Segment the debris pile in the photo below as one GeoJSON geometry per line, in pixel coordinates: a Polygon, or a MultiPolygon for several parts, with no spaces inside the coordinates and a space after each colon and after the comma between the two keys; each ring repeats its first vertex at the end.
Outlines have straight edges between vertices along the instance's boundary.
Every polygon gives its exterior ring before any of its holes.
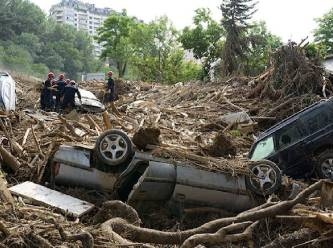
{"type": "Polygon", "coordinates": [[[272,55],[272,66],[257,78],[257,85],[248,96],[253,97],[261,96],[259,97],[261,98],[267,97],[273,99],[278,99],[287,96],[301,96],[305,94],[321,94],[324,85],[323,70],[318,60],[310,59],[305,55],[305,46],[301,46],[301,42],[298,46],[295,42],[290,42],[283,46],[272,55]]]}
{"type": "MultiPolygon", "coordinates": [[[[87,222],[73,221],[45,208],[22,203],[17,203],[14,208],[5,205],[0,211],[0,244],[4,247],[88,247],[136,246],[147,247],[170,247],[170,245],[178,245],[186,248],[201,245],[208,247],[219,245],[229,245],[233,244],[245,247],[290,247],[301,246],[330,247],[332,236],[333,212],[326,209],[332,207],[332,202],[323,202],[326,194],[332,194],[332,184],[324,181],[319,181],[300,192],[293,200],[277,201],[272,198],[268,199],[266,203],[237,215],[229,217],[217,216],[206,223],[199,224],[194,227],[186,227],[187,216],[183,216],[183,223],[175,229],[161,231],[144,227],[145,222],[133,208],[119,201],[106,201],[95,215],[87,222]]],[[[196,217],[199,221],[199,213],[196,217]]]]}
{"type": "MultiPolygon", "coordinates": [[[[181,162],[207,170],[228,172],[233,175],[247,173],[246,153],[253,141],[253,134],[321,98],[315,94],[319,88],[314,85],[303,86],[310,78],[319,80],[315,67],[307,65],[303,68],[300,64],[305,63],[297,47],[286,47],[284,52],[276,56],[279,63],[292,54],[297,59],[291,64],[300,72],[294,74],[283,66],[268,70],[268,74],[264,74],[255,79],[255,94],[249,97],[248,93],[253,89],[253,85],[243,78],[233,78],[222,84],[180,83],[173,86],[151,85],[140,82],[116,81],[120,99],[115,103],[122,116],[105,113],[93,115],[73,112],[66,116],[37,111],[39,95],[38,80],[31,79],[29,83],[22,77],[17,77],[18,111],[11,113],[0,113],[0,126],[2,134],[0,150],[2,168],[8,173],[0,177],[0,201],[3,206],[0,210],[0,247],[110,247],[114,246],[169,247],[174,244],[184,248],[201,245],[208,247],[227,244],[235,244],[248,247],[266,247],[320,245],[330,244],[332,236],[332,211],[333,203],[328,196],[332,194],[330,182],[320,181],[295,194],[294,198],[283,201],[270,198],[262,205],[237,215],[233,213],[228,218],[223,210],[211,208],[206,209],[200,208],[192,211],[203,212],[206,218],[204,222],[192,223],[185,210],[180,219],[169,217],[153,211],[142,216],[129,206],[119,201],[104,201],[112,198],[103,197],[95,202],[99,209],[76,221],[56,213],[51,209],[26,203],[19,197],[12,198],[7,189],[6,180],[11,187],[19,182],[30,181],[38,183],[42,181],[48,160],[61,144],[84,145],[93,147],[98,136],[109,127],[123,130],[128,133],[139,150],[150,151],[153,155],[181,162]],[[153,215],[157,216],[161,223],[160,231],[153,228],[158,224],[152,224],[153,215]],[[297,94],[291,95],[290,87],[297,87],[297,94]],[[302,73],[304,68],[314,73],[310,74],[302,73]],[[284,86],[277,82],[287,82],[284,86]]],[[[104,82],[82,82],[79,86],[92,91],[103,101],[105,92],[104,82]]],[[[75,195],[82,198],[85,191],[81,190],[75,195]]],[[[64,189],[66,193],[70,194],[71,189],[64,189]]]]}

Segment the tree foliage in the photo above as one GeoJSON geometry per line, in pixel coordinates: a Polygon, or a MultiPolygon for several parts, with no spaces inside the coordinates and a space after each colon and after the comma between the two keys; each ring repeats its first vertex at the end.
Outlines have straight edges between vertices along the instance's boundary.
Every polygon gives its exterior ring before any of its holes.
{"type": "Polygon", "coordinates": [[[167,17],[161,17],[149,23],[144,23],[133,17],[127,16],[126,12],[121,13],[114,13],[108,17],[104,24],[99,30],[97,39],[103,45],[104,49],[102,53],[102,58],[107,58],[114,62],[118,71],[119,76],[123,77],[127,71],[130,74],[134,74],[134,78],[147,81],[170,82],[174,82],[193,79],[197,77],[200,66],[184,60],[185,53],[178,41],[178,33],[167,17]],[[189,71],[193,72],[191,77],[189,71]]]}
{"type": "Polygon", "coordinates": [[[244,63],[243,62],[243,67],[240,67],[242,72],[246,75],[257,75],[261,73],[269,63],[269,59],[272,53],[283,44],[279,36],[274,35],[268,31],[264,22],[260,22],[258,23],[252,23],[248,30],[247,38],[248,42],[248,47],[247,51],[245,55],[246,59],[244,63]]]}
{"type": "Polygon", "coordinates": [[[223,0],[220,8],[222,12],[223,17],[222,21],[222,25],[226,33],[224,45],[222,51],[222,63],[223,75],[227,76],[239,71],[239,66],[242,62],[246,60],[246,55],[249,48],[248,44],[247,32],[250,27],[248,23],[255,11],[255,3],[251,0],[223,0]]]}
{"type": "Polygon", "coordinates": [[[318,24],[318,28],[316,29],[314,34],[315,40],[324,50],[326,54],[333,54],[333,9],[332,9],[327,13],[323,16],[323,17],[316,20],[318,24]]]}
{"type": "Polygon", "coordinates": [[[191,50],[196,58],[202,60],[204,70],[204,74],[207,75],[210,69],[210,64],[219,57],[219,52],[222,45],[221,38],[224,34],[223,30],[219,23],[212,19],[210,10],[202,8],[195,10],[193,21],[194,27],[186,27],[184,28],[180,37],[180,41],[185,49],[191,50]]]}
{"type": "Polygon", "coordinates": [[[133,32],[137,27],[139,25],[139,21],[135,18],[127,15],[126,10],[121,13],[117,13],[115,12],[108,17],[98,31],[98,35],[97,39],[99,43],[103,45],[103,51],[101,57],[111,59],[116,65],[118,71],[119,77],[123,77],[126,71],[127,66],[129,60],[132,55],[133,51],[133,41],[132,43],[133,32]]]}
{"type": "Polygon", "coordinates": [[[40,8],[26,0],[0,0],[0,23],[1,27],[0,32],[0,65],[6,69],[17,70],[28,73],[34,73],[38,76],[43,76],[50,70],[57,72],[65,72],[67,77],[76,78],[78,73],[83,71],[88,72],[93,71],[95,66],[95,60],[92,53],[92,41],[87,34],[76,30],[73,26],[58,24],[51,19],[47,19],[45,15],[40,8]]]}

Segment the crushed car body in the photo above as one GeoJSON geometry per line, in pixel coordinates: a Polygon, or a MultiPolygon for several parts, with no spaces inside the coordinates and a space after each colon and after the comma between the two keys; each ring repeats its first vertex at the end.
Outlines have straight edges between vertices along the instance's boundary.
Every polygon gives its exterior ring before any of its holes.
{"type": "Polygon", "coordinates": [[[241,212],[256,205],[256,199],[252,195],[263,195],[270,194],[278,190],[281,184],[281,173],[277,166],[268,161],[261,161],[253,164],[251,168],[253,173],[259,173],[254,178],[243,175],[233,176],[227,173],[218,173],[196,168],[185,164],[172,162],[168,160],[155,157],[148,153],[134,151],[132,143],[128,136],[120,130],[109,130],[99,137],[94,147],[72,146],[61,146],[49,162],[48,176],[51,186],[58,184],[81,186],[110,191],[119,199],[134,206],[139,205],[143,202],[159,202],[163,204],[167,203],[171,206],[181,206],[185,207],[202,206],[218,207],[234,212],[241,212]]]}

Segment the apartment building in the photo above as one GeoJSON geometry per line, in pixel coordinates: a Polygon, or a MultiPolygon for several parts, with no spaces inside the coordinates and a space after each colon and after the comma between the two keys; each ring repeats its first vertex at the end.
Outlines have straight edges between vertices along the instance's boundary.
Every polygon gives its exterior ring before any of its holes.
{"type": "MultiPolygon", "coordinates": [[[[77,30],[81,30],[86,31],[89,35],[94,36],[97,34],[97,29],[102,25],[104,21],[113,10],[109,8],[98,8],[93,4],[86,3],[76,0],[63,0],[57,4],[52,6],[50,10],[50,17],[54,18],[57,22],[62,23],[66,23],[74,26],[77,30]]],[[[101,47],[98,43],[94,41],[94,54],[98,57],[101,53],[101,47]]]]}

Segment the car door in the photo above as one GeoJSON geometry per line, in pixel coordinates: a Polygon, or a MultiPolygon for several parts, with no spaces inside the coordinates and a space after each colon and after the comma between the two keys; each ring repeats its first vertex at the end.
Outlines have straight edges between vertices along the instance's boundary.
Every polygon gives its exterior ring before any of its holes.
{"type": "Polygon", "coordinates": [[[276,152],[269,159],[277,163],[286,175],[290,176],[294,178],[301,178],[312,172],[312,168],[305,144],[305,141],[307,133],[302,123],[297,119],[290,123],[276,132],[274,135],[276,144],[276,152]]]}
{"type": "Polygon", "coordinates": [[[306,115],[300,117],[300,120],[306,128],[307,136],[304,143],[306,147],[307,153],[313,155],[317,150],[317,149],[330,147],[333,143],[332,137],[333,135],[333,108],[327,103],[318,107],[306,115]]]}

